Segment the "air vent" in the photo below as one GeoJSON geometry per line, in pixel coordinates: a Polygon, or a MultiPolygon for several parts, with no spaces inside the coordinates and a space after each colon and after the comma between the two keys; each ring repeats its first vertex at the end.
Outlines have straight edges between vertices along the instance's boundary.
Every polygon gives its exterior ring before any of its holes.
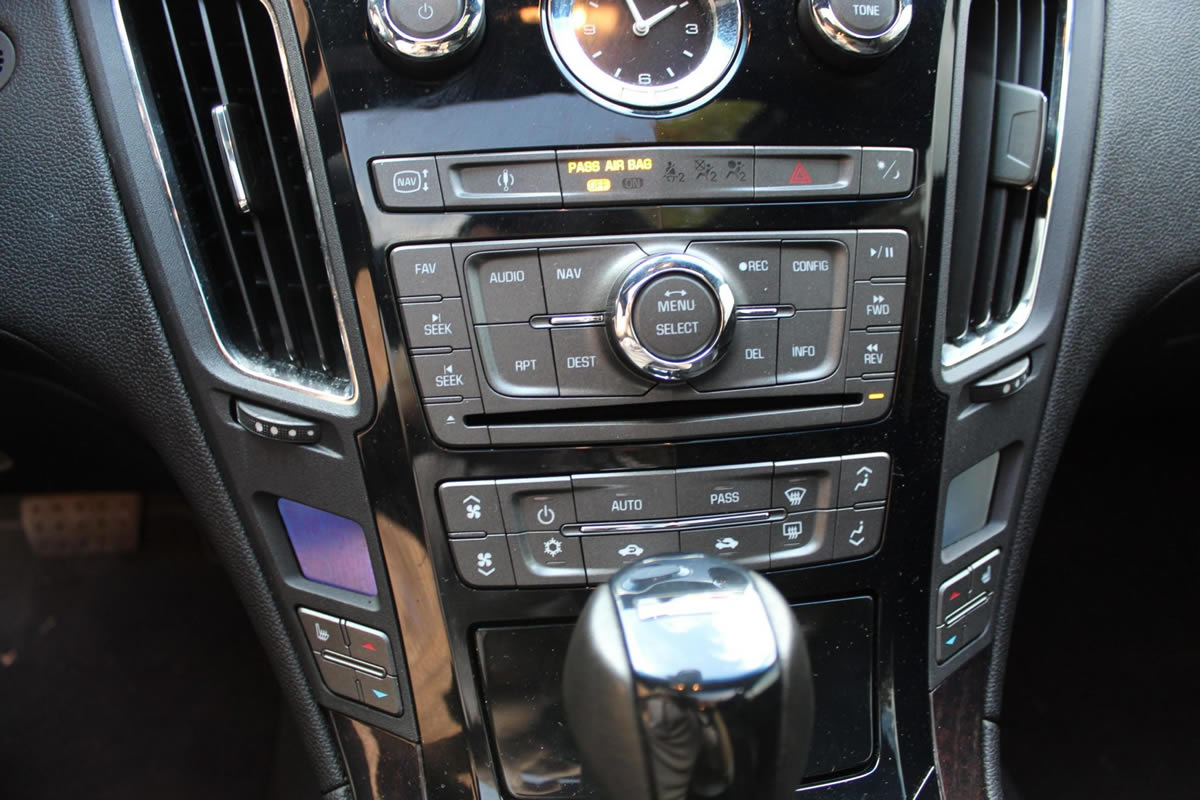
{"type": "Polygon", "coordinates": [[[943,364],[957,363],[1018,330],[1027,316],[1036,277],[1035,263],[1040,256],[1041,225],[1050,192],[1050,168],[1042,169],[1042,156],[1053,136],[1047,114],[1047,96],[1055,93],[1060,50],[1056,45],[1062,29],[1058,4],[1050,0],[973,0],[968,14],[958,170],[943,364]]]}
{"type": "Polygon", "coordinates": [[[218,338],[236,365],[261,377],[342,398],[352,395],[352,381],[286,79],[272,19],[259,0],[159,0],[123,17],[160,152],[165,174],[218,338]]]}

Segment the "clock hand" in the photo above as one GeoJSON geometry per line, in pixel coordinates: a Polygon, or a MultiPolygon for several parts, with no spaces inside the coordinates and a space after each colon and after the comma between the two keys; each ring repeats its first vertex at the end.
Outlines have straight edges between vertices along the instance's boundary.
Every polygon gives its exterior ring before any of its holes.
{"type": "Polygon", "coordinates": [[[677,10],[680,7],[676,4],[667,7],[655,14],[649,19],[643,22],[644,30],[648,33],[651,28],[659,22],[667,17],[677,10]]]}
{"type": "Polygon", "coordinates": [[[633,0],[625,0],[626,4],[630,11],[634,19],[634,29],[636,33],[639,28],[645,26],[645,22],[642,17],[638,8],[633,0]]]}

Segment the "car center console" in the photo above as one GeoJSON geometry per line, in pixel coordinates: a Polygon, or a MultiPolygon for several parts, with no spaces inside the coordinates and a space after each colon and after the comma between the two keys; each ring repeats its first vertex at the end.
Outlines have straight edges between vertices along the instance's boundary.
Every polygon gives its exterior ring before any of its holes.
{"type": "Polygon", "coordinates": [[[796,0],[388,0],[273,2],[255,35],[251,0],[227,23],[202,2],[194,20],[87,16],[85,35],[117,42],[105,65],[131,74],[135,113],[111,124],[136,147],[156,146],[139,192],[164,194],[170,213],[146,216],[155,247],[179,250],[180,269],[165,279],[205,415],[285,620],[305,674],[330,719],[358,797],[505,798],[601,797],[567,728],[562,696],[566,645],[586,604],[621,569],[646,558],[697,553],[758,572],[791,607],[812,663],[812,743],[799,789],[810,798],[936,797],[940,785],[929,696],[992,643],[1012,535],[1048,383],[1078,217],[1071,212],[1086,160],[1062,150],[1063,137],[1092,130],[1065,93],[1070,36],[1098,18],[1072,3],[796,0]],[[230,59],[205,83],[196,64],[233,46],[253,91],[237,94],[230,59]],[[267,62],[283,58],[277,93],[263,89],[267,62]],[[265,231],[273,224],[291,245],[280,258],[265,231]],[[187,91],[164,88],[166,66],[179,73],[187,91]],[[212,196],[215,210],[197,211],[195,195],[212,196]],[[190,175],[208,189],[179,191],[190,175]],[[248,135],[258,115],[267,136],[248,135]]]}

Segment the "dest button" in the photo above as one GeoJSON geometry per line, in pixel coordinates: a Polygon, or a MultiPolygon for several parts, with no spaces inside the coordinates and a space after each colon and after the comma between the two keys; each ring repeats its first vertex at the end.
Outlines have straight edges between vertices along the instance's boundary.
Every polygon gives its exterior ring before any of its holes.
{"type": "Polygon", "coordinates": [[[651,383],[635,377],[618,363],[609,346],[604,328],[597,327],[555,329],[551,333],[553,349],[561,396],[641,396],[649,390],[651,383]]]}

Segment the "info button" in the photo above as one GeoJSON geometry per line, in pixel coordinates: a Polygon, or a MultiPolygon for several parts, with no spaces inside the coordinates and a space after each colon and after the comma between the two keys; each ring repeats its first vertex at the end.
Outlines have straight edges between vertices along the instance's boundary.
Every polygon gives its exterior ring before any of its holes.
{"type": "Polygon", "coordinates": [[[527,153],[504,153],[477,155],[437,156],[437,162],[447,208],[538,207],[556,207],[562,203],[554,151],[527,153]]]}

